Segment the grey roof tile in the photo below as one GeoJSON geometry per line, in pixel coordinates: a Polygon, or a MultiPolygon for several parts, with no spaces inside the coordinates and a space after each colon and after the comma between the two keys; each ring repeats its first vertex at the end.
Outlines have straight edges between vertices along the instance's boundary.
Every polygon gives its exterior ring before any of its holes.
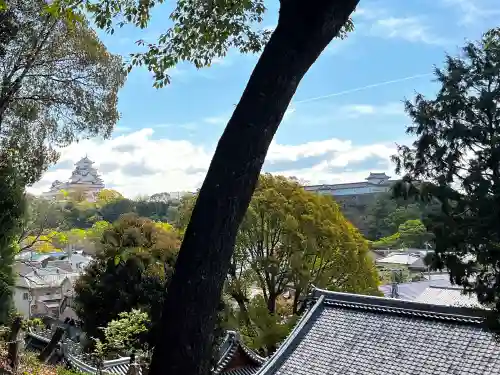
{"type": "Polygon", "coordinates": [[[482,375],[500,373],[500,347],[491,334],[482,328],[484,311],[456,307],[432,305],[384,298],[360,296],[315,290],[316,303],[300,321],[289,337],[257,374],[262,375],[353,375],[357,374],[382,375],[482,375]]]}
{"type": "MultiPolygon", "coordinates": [[[[398,289],[399,299],[407,300],[411,301],[416,300],[429,286],[451,287],[452,285],[450,282],[449,277],[445,278],[432,278],[431,280],[427,280],[415,282],[402,283],[397,285],[398,289]]],[[[391,296],[392,285],[390,284],[379,286],[379,290],[387,297],[391,296]]]]}
{"type": "Polygon", "coordinates": [[[248,371],[258,370],[265,361],[265,358],[260,356],[245,345],[239,333],[232,331],[227,331],[225,338],[219,349],[219,357],[217,364],[213,373],[216,375],[223,373],[223,374],[242,375],[247,375],[248,371]],[[230,370],[228,371],[227,367],[238,351],[240,348],[250,360],[253,366],[249,366],[241,369],[242,373],[235,373],[230,370]]]}
{"type": "Polygon", "coordinates": [[[224,375],[252,375],[256,374],[260,367],[252,366],[245,366],[243,367],[237,368],[226,371],[223,372],[224,375]]]}

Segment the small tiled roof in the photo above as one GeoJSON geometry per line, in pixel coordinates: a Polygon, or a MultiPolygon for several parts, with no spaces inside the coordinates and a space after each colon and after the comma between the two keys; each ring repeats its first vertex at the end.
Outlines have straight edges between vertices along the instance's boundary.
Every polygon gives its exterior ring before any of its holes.
{"type": "Polygon", "coordinates": [[[265,359],[246,346],[242,340],[241,336],[236,331],[227,331],[226,336],[219,350],[219,358],[216,366],[213,372],[216,375],[222,374],[241,375],[247,375],[254,374],[261,366],[265,361],[265,359]],[[228,369],[228,365],[237,353],[239,349],[247,356],[251,363],[243,367],[232,369],[228,369]]]}
{"type": "MultiPolygon", "coordinates": [[[[258,355],[244,344],[239,334],[234,331],[228,331],[224,340],[219,349],[219,358],[216,368],[213,372],[214,375],[252,375],[256,373],[265,361],[266,359],[258,355]],[[250,362],[238,368],[228,368],[228,366],[238,353],[240,349],[247,357],[250,362]]],[[[62,346],[65,359],[71,367],[83,373],[91,374],[95,374],[97,369],[84,358],[80,344],[69,339],[65,338],[62,342],[62,346]]],[[[129,368],[130,360],[129,356],[116,359],[104,361],[103,373],[110,375],[126,375],[129,368]]],[[[31,330],[27,332],[29,339],[26,344],[35,350],[37,349],[41,350],[51,339],[53,331],[45,329],[40,329],[35,331],[31,330]]]]}
{"type": "Polygon", "coordinates": [[[287,339],[273,356],[262,367],[257,375],[325,375],[329,374],[356,375],[360,374],[367,375],[446,375],[450,374],[473,375],[500,374],[500,344],[496,342],[492,334],[484,329],[484,310],[457,307],[433,305],[385,298],[315,290],[312,296],[314,304],[302,318],[287,339]]]}
{"type": "Polygon", "coordinates": [[[409,253],[403,252],[399,253],[395,253],[391,254],[386,257],[375,260],[377,264],[394,264],[407,265],[411,265],[420,259],[420,257],[409,253]]]}
{"type": "MultiPolygon", "coordinates": [[[[453,287],[450,281],[448,275],[433,275],[430,280],[419,281],[415,282],[402,283],[397,285],[398,291],[398,299],[406,300],[411,301],[415,301],[430,287],[443,287],[441,288],[453,287]]],[[[385,297],[392,297],[392,285],[390,284],[379,286],[379,290],[382,292],[385,297]]],[[[422,301],[420,302],[439,304],[441,303],[426,301],[422,301]]]]}
{"type": "Polygon", "coordinates": [[[482,305],[481,305],[476,297],[464,294],[461,287],[453,286],[448,287],[432,286],[428,286],[415,300],[415,302],[441,304],[439,305],[458,306],[480,308],[486,308],[482,305]]]}

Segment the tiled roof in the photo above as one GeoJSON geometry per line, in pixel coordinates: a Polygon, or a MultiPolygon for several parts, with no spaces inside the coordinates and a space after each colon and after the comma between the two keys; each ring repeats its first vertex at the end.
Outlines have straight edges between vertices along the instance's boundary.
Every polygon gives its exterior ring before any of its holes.
{"type": "Polygon", "coordinates": [[[312,299],[314,303],[279,349],[261,368],[259,375],[328,375],[332,374],[345,375],[482,375],[500,373],[500,344],[495,341],[492,334],[483,328],[484,310],[425,304],[378,297],[364,296],[315,290],[312,299]]]}
{"type": "MultiPolygon", "coordinates": [[[[398,289],[399,299],[405,300],[412,301],[416,300],[428,287],[432,286],[451,287],[451,284],[447,275],[446,278],[435,278],[434,276],[429,280],[414,282],[402,283],[397,285],[398,289]]],[[[392,285],[389,284],[380,286],[379,289],[386,297],[391,297],[391,293],[392,285]]]]}
{"type": "Polygon", "coordinates": [[[484,308],[484,306],[480,304],[476,297],[471,296],[463,294],[462,289],[456,286],[450,287],[429,286],[415,300],[415,302],[441,304],[439,305],[458,306],[467,307],[484,308]]]}
{"type": "Polygon", "coordinates": [[[257,373],[260,367],[250,366],[244,366],[246,367],[242,367],[225,371],[224,371],[223,375],[253,375],[257,373]]]}
{"type": "Polygon", "coordinates": [[[380,259],[375,260],[377,264],[391,264],[410,265],[414,263],[420,259],[420,257],[413,255],[409,253],[395,253],[380,259]]]}
{"type": "MultiPolygon", "coordinates": [[[[213,375],[252,375],[257,372],[266,359],[258,355],[244,344],[239,334],[233,331],[228,331],[224,340],[219,350],[219,359],[213,375]],[[238,348],[247,356],[251,363],[245,365],[234,369],[228,369],[227,367],[238,352],[238,348]]],[[[63,339],[62,345],[64,356],[70,366],[75,369],[83,373],[91,374],[95,374],[98,370],[83,356],[80,344],[68,339],[63,339]]],[[[130,357],[124,357],[113,360],[104,361],[103,373],[113,375],[126,375],[129,368],[130,361],[130,357]]],[[[35,349],[43,348],[52,338],[53,331],[45,329],[40,329],[36,331],[28,331],[27,334],[32,339],[27,341],[28,345],[35,349]]]]}
{"type": "Polygon", "coordinates": [[[243,375],[249,375],[255,373],[266,360],[253,351],[244,344],[239,333],[232,331],[228,331],[224,340],[219,349],[219,358],[215,370],[212,372],[216,375],[220,374],[243,375]],[[231,361],[237,353],[239,348],[248,358],[252,363],[243,367],[235,369],[229,369],[227,368],[231,361]]]}
{"type": "Polygon", "coordinates": [[[16,286],[28,288],[36,288],[59,287],[67,277],[71,281],[78,277],[80,273],[74,272],[69,272],[60,268],[54,267],[46,267],[44,268],[35,268],[30,272],[22,276],[20,274],[16,279],[16,286]]]}
{"type": "MultiPolygon", "coordinates": [[[[92,374],[92,375],[97,373],[97,369],[84,358],[81,352],[81,348],[79,344],[69,339],[64,339],[62,342],[62,346],[65,359],[71,367],[83,373],[92,374]]],[[[130,357],[124,357],[113,360],[104,361],[103,373],[111,375],[126,375],[130,362],[130,357]]],[[[53,334],[51,330],[42,329],[37,331],[28,331],[27,335],[36,341],[27,340],[27,345],[36,350],[40,348],[40,342],[44,347],[43,343],[48,344],[53,334]]]]}

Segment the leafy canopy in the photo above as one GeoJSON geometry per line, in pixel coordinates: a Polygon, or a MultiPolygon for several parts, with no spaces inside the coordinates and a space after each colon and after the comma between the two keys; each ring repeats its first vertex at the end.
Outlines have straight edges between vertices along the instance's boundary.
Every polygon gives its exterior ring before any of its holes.
{"type": "MultiPolygon", "coordinates": [[[[103,333],[100,327],[105,327],[113,320],[118,318],[120,313],[140,309],[148,314],[153,327],[159,322],[164,294],[165,282],[170,277],[180,243],[177,233],[167,225],[160,224],[133,214],[123,216],[116,222],[102,232],[101,242],[97,249],[96,260],[89,265],[75,285],[77,312],[84,323],[84,329],[90,337],[103,338],[103,333]]],[[[141,336],[143,343],[152,344],[154,328],[146,336],[141,336]]]]}
{"type": "MultiPolygon", "coordinates": [[[[209,66],[217,59],[224,58],[229,50],[234,48],[243,53],[257,53],[261,51],[269,39],[272,31],[266,28],[260,29],[256,26],[262,22],[266,9],[264,0],[177,0],[169,16],[171,24],[158,38],[156,42],[147,42],[140,40],[136,43],[146,50],[131,54],[129,71],[135,66],[143,65],[154,74],[154,86],[160,88],[170,83],[168,71],[180,62],[187,62],[198,68],[209,66]]],[[[154,7],[163,4],[164,0],[152,1],[130,0],[55,0],[48,7],[49,12],[60,16],[83,9],[92,15],[98,27],[113,34],[116,26],[121,27],[128,23],[140,28],[146,28],[151,18],[151,12],[154,7]]],[[[350,19],[341,30],[339,37],[343,38],[354,28],[350,19]]]]}
{"type": "Polygon", "coordinates": [[[459,56],[447,56],[444,68],[435,70],[436,77],[441,86],[435,98],[426,98],[419,93],[412,102],[406,101],[406,111],[414,123],[407,128],[407,133],[417,138],[411,146],[400,146],[398,155],[394,157],[398,170],[405,173],[404,182],[397,187],[396,194],[408,197],[415,196],[424,200],[437,199],[441,207],[424,222],[435,237],[435,254],[432,265],[436,268],[445,268],[449,270],[452,281],[464,287],[466,291],[475,292],[482,303],[500,310],[500,285],[497,281],[500,277],[500,227],[497,222],[500,215],[500,106],[500,29],[494,29],[487,32],[479,41],[466,43],[459,56]]]}
{"type": "MultiPolygon", "coordinates": [[[[367,243],[359,233],[343,216],[338,206],[331,197],[305,191],[296,180],[265,174],[260,176],[259,182],[239,231],[225,287],[225,293],[238,307],[236,312],[238,323],[236,328],[243,331],[251,345],[265,354],[272,352],[280,341],[286,337],[292,324],[283,325],[283,321],[291,315],[296,315],[302,312],[300,303],[310,290],[311,285],[340,291],[373,294],[377,294],[378,278],[373,262],[369,259],[367,243]],[[287,292],[293,291],[289,298],[282,297],[287,292]]],[[[184,199],[180,212],[181,222],[188,223],[190,215],[190,208],[194,205],[196,197],[184,199]]]]}
{"type": "Polygon", "coordinates": [[[389,236],[380,239],[376,241],[372,242],[372,247],[380,249],[390,249],[415,248],[424,249],[432,245],[431,242],[433,237],[432,233],[429,233],[422,221],[418,219],[406,221],[398,227],[398,231],[389,236]]]}
{"type": "Polygon", "coordinates": [[[122,356],[130,355],[132,351],[138,352],[139,355],[144,354],[148,349],[140,338],[147,333],[150,327],[150,319],[148,313],[137,309],[132,309],[131,311],[121,312],[117,318],[109,322],[107,326],[102,328],[104,335],[104,340],[96,339],[95,354],[102,359],[109,357],[113,359],[122,356]]]}
{"type": "Polygon", "coordinates": [[[13,160],[28,184],[35,182],[46,167],[58,159],[54,146],[65,146],[82,137],[102,136],[109,137],[119,116],[117,109],[117,93],[124,83],[125,73],[120,56],[110,54],[82,15],[80,22],[69,22],[65,17],[57,17],[45,11],[48,2],[40,1],[7,0],[6,4],[16,24],[17,30],[15,36],[4,40],[2,62],[0,73],[2,77],[2,90],[0,94],[0,128],[1,136],[0,150],[13,160]]]}

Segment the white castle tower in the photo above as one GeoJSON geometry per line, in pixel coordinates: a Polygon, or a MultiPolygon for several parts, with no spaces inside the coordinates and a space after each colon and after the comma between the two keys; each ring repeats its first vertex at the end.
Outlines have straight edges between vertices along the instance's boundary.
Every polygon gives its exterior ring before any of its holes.
{"type": "Polygon", "coordinates": [[[93,162],[86,156],[77,162],[70,178],[69,182],[54,181],[49,191],[42,194],[43,197],[50,198],[56,198],[61,192],[63,190],[69,193],[80,192],[84,192],[90,202],[96,199],[97,195],[105,186],[103,181],[99,175],[96,168],[93,167],[93,162]]]}

